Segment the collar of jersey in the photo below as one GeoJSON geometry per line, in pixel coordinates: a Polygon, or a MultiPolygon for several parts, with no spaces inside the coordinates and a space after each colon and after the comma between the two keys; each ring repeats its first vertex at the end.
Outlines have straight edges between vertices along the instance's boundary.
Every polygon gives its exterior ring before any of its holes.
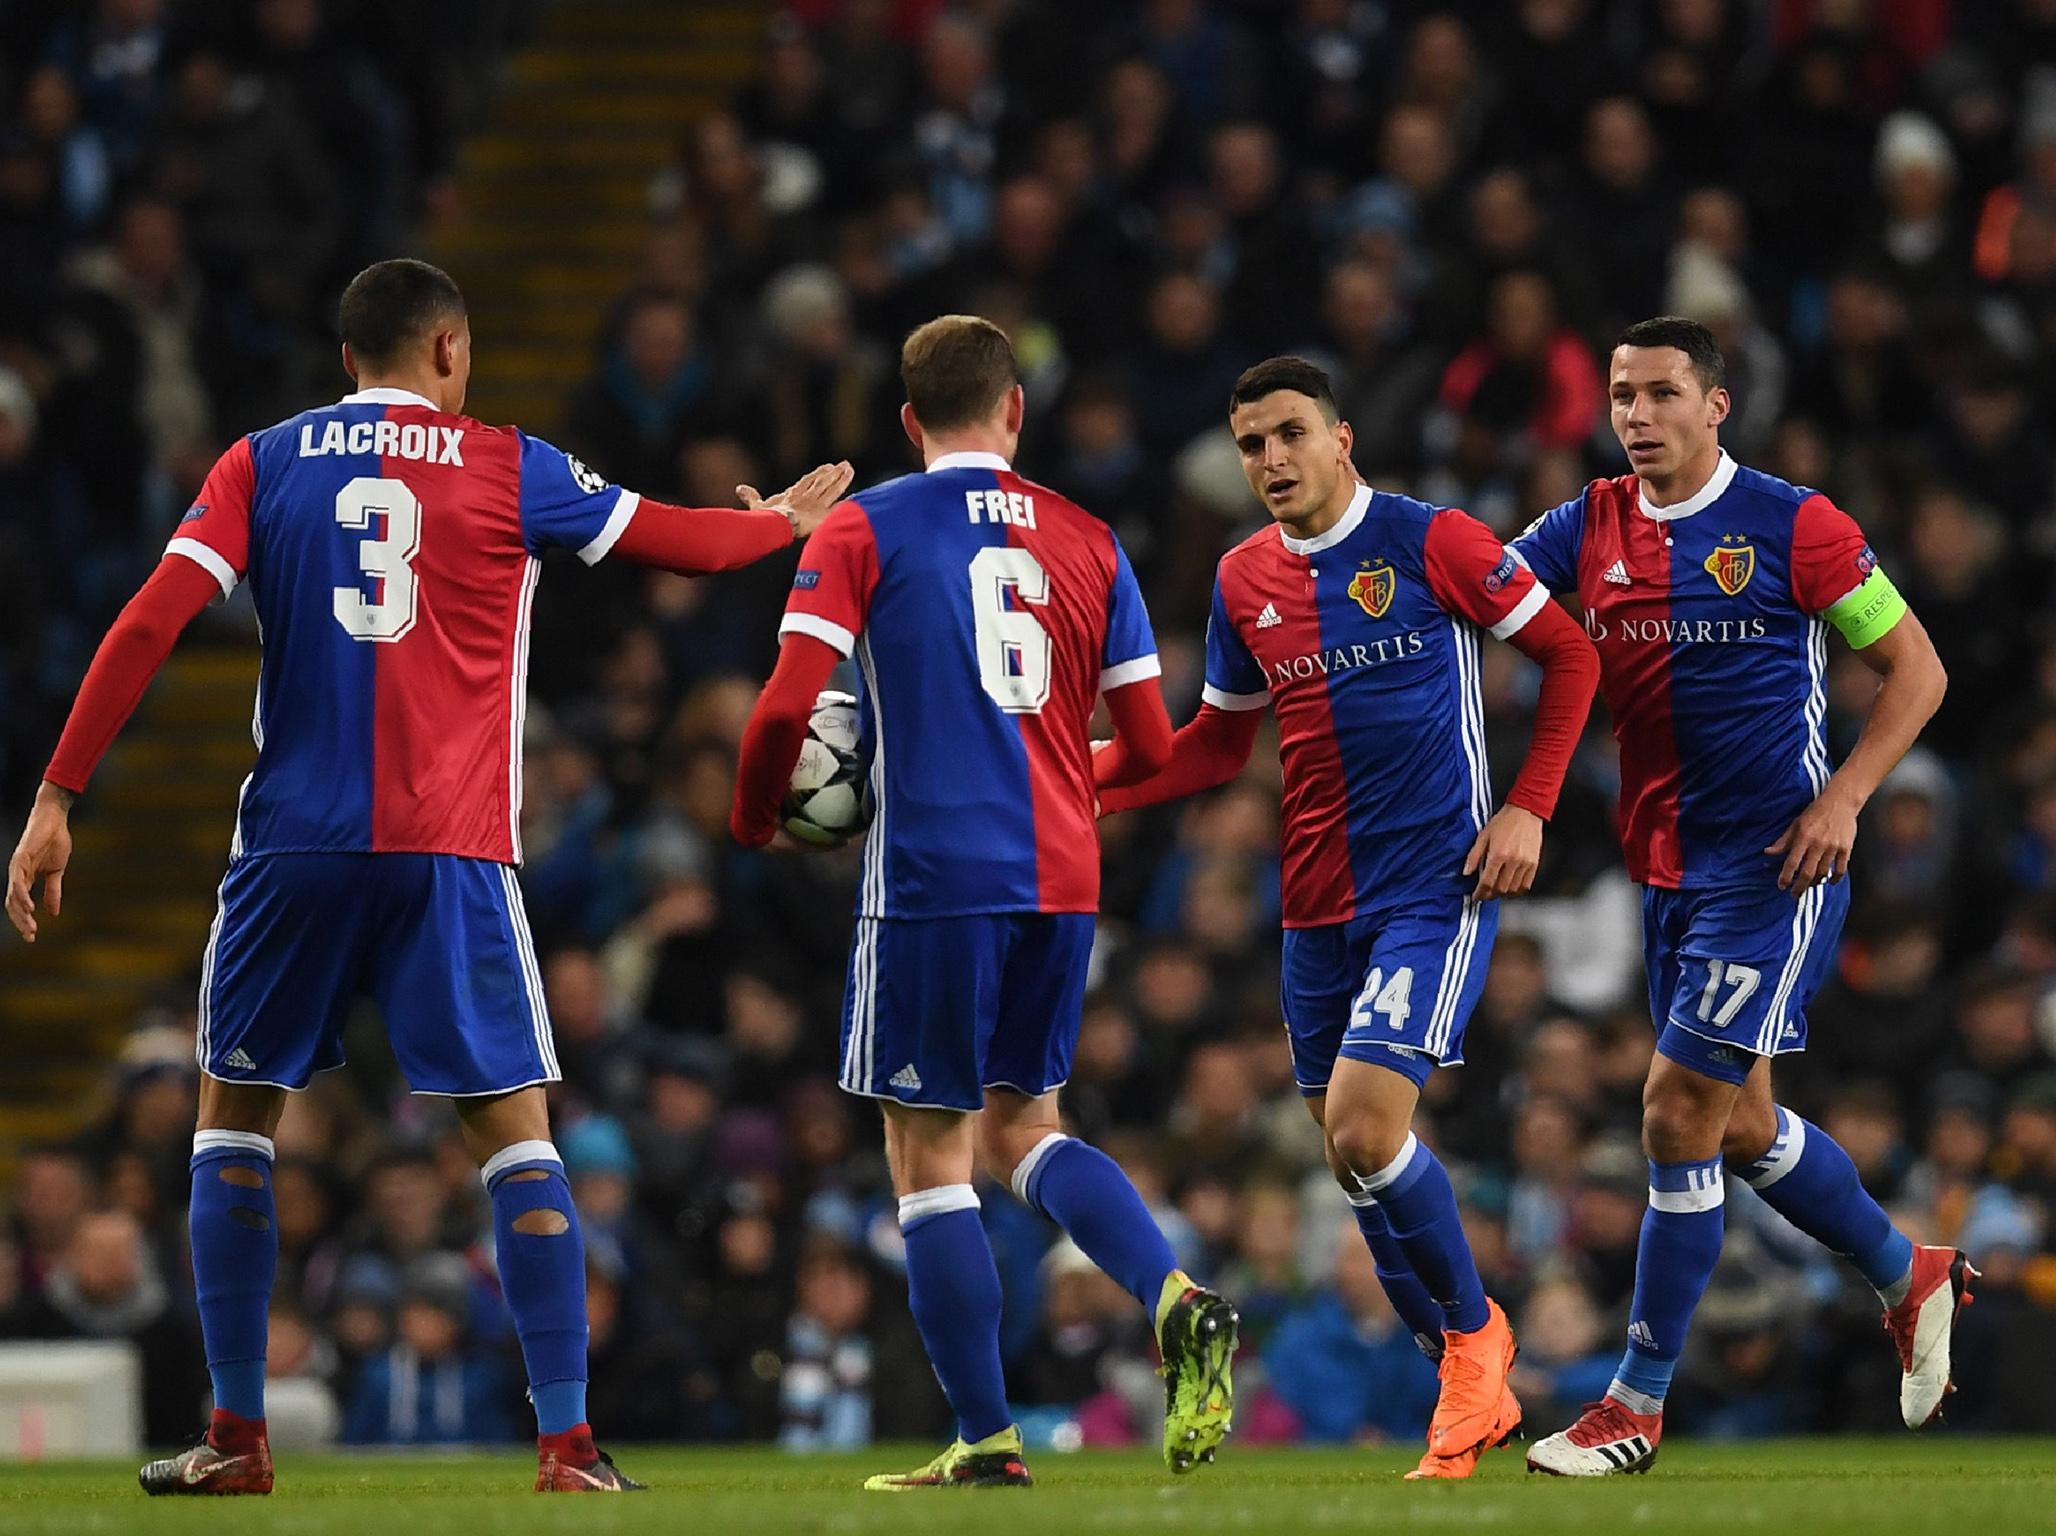
{"type": "Polygon", "coordinates": [[[932,473],[950,469],[969,468],[980,468],[1010,473],[1011,467],[1004,457],[994,453],[979,451],[958,451],[942,455],[927,466],[927,472],[932,473]]]}
{"type": "Polygon", "coordinates": [[[413,392],[394,387],[376,387],[356,392],[345,397],[338,403],[344,405],[374,404],[395,405],[415,405],[434,410],[438,409],[433,402],[413,392]]]}
{"type": "Polygon", "coordinates": [[[1319,553],[1339,544],[1352,534],[1362,522],[1372,499],[1373,491],[1367,486],[1359,485],[1342,517],[1328,530],[1310,539],[1296,539],[1280,530],[1281,542],[1288,551],[1296,555],[1310,555],[1319,553]]]}
{"type": "Polygon", "coordinates": [[[1715,469],[1703,487],[1691,497],[1681,502],[1662,507],[1652,505],[1638,487],[1639,510],[1646,516],[1660,522],[1672,521],[1693,515],[1719,498],[1730,486],[1738,467],[1730,455],[1723,448],[1715,469]]]}

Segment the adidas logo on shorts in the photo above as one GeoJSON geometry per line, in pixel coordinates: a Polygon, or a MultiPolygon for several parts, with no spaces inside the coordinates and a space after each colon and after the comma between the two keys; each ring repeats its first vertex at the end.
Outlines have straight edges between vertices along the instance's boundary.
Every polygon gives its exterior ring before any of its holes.
{"type": "Polygon", "coordinates": [[[246,1051],[239,1047],[232,1050],[223,1060],[223,1066],[230,1069],[248,1072],[257,1070],[256,1064],[246,1051]]]}
{"type": "Polygon", "coordinates": [[[902,1068],[889,1079],[890,1086],[915,1091],[921,1090],[923,1083],[914,1066],[910,1063],[902,1068]]]}
{"type": "Polygon", "coordinates": [[[1257,619],[1255,627],[1259,630],[1277,626],[1283,622],[1273,603],[1266,602],[1257,619]]]}
{"type": "Polygon", "coordinates": [[[1617,559],[1604,573],[1603,580],[1609,583],[1619,585],[1631,585],[1631,580],[1625,568],[1624,561],[1617,559]]]}

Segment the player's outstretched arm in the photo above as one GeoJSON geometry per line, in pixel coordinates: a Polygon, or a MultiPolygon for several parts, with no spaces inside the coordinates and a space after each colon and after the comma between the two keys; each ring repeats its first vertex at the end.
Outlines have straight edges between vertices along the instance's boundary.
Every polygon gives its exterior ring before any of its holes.
{"type": "Polygon", "coordinates": [[[1115,729],[1115,740],[1094,755],[1095,787],[1102,790],[1139,783],[1163,769],[1172,757],[1174,738],[1158,677],[1152,677],[1107,691],[1105,697],[1115,729]]]}
{"type": "Polygon", "coordinates": [[[846,462],[821,466],[767,501],[753,487],[739,486],[736,491],[745,508],[689,508],[642,500],[612,546],[613,551],[634,562],[688,575],[710,574],[743,567],[809,536],[848,489],[854,471],[846,462]]]}
{"type": "Polygon", "coordinates": [[[1505,804],[1480,831],[1468,853],[1463,873],[1478,876],[1473,899],[1484,900],[1521,894],[1531,888],[1541,854],[1544,824],[1554,811],[1573,751],[1581,734],[1601,675],[1597,652],[1581,626],[1553,601],[1526,560],[1482,523],[1458,509],[1443,509],[1430,520],[1424,550],[1430,588],[1441,607],[1507,642],[1541,666],[1543,675],[1527,757],[1505,804]]]}
{"type": "Polygon", "coordinates": [[[1841,880],[1847,873],[1861,809],[1912,745],[1943,699],[1947,682],[1945,669],[1923,624],[1902,604],[1902,614],[1888,630],[1854,652],[1882,679],[1856,745],[1817,796],[1767,852],[1784,855],[1779,884],[1797,895],[1819,882],[1841,880]]]}
{"type": "Polygon", "coordinates": [[[1464,874],[1479,876],[1473,898],[1483,900],[1522,894],[1531,888],[1539,864],[1545,823],[1554,812],[1569,763],[1585,724],[1601,672],[1597,652],[1581,626],[1555,603],[1544,603],[1507,641],[1542,668],[1542,678],[1527,755],[1505,804],[1481,830],[1467,857],[1464,874]]]}
{"type": "Polygon", "coordinates": [[[747,723],[742,740],[730,818],[730,833],[744,846],[756,848],[770,844],[778,831],[779,810],[806,736],[809,718],[817,696],[842,657],[836,649],[811,635],[789,631],[782,642],[779,660],[747,723]]]}
{"type": "Polygon", "coordinates": [[[9,920],[29,943],[37,937],[34,894],[37,881],[42,881],[44,903],[54,916],[61,908],[63,875],[70,855],[69,809],[148,687],[186,625],[222,591],[216,576],[184,555],[167,555],[108,631],[89,666],[8,869],[6,904],[9,920]]]}
{"type": "Polygon", "coordinates": [[[1107,770],[1121,768],[1121,760],[1110,761],[1114,748],[1098,751],[1093,762],[1102,815],[1177,799],[1228,783],[1247,764],[1255,743],[1261,711],[1256,709],[1226,709],[1204,703],[1197,716],[1172,736],[1168,761],[1157,771],[1136,783],[1121,785],[1110,782],[1107,770]]]}

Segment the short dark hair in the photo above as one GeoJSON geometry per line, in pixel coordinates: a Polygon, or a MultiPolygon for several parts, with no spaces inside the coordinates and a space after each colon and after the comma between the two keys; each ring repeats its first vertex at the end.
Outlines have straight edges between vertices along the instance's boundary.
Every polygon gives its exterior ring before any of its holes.
{"type": "Polygon", "coordinates": [[[926,432],[977,425],[989,417],[1005,395],[1021,381],[1011,338],[996,323],[979,316],[950,314],[926,322],[906,336],[901,355],[901,377],[914,415],[926,432]]]}
{"type": "Polygon", "coordinates": [[[1724,357],[1711,331],[1701,322],[1683,316],[1667,315],[1646,319],[1630,325],[1619,334],[1615,345],[1648,348],[1674,348],[1684,352],[1706,392],[1725,386],[1724,357]]]}
{"type": "Polygon", "coordinates": [[[339,306],[340,337],[360,362],[377,368],[395,362],[410,343],[429,336],[441,322],[461,318],[467,311],[461,291],[450,275],[430,264],[410,257],[377,262],[361,271],[346,287],[339,306]]]}
{"type": "Polygon", "coordinates": [[[1316,364],[1302,357],[1285,355],[1266,359],[1245,370],[1235,382],[1229,404],[1231,413],[1238,406],[1254,402],[1279,391],[1294,391],[1308,396],[1317,403],[1325,420],[1332,425],[1340,419],[1329,375],[1316,364]]]}

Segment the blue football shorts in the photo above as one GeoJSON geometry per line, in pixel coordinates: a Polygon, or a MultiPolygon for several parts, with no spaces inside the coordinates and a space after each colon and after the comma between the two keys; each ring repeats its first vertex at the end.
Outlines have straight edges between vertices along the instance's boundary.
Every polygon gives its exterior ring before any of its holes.
{"type": "Polygon", "coordinates": [[[1651,1016],[1658,1033],[1658,1052],[1703,1075],[1739,1085],[1760,1058],[1804,1050],[1807,1037],[1806,1009],[1831,973],[1851,897],[1847,880],[1812,887],[1797,898],[1772,884],[1676,890],[1645,886],[1643,897],[1643,941],[1651,1016]]]}
{"type": "Polygon", "coordinates": [[[860,918],[852,946],[841,1026],[841,1086],[850,1093],[922,1107],[969,1111],[981,1108],[985,1088],[1009,1089],[1033,1098],[1066,1082],[1076,1044],[1096,921],[1092,914],[996,913],[926,919],[860,918]]]}
{"type": "Polygon", "coordinates": [[[1325,1094],[1337,1055],[1394,1070],[1421,1086],[1436,1065],[1460,1065],[1465,1027],[1482,989],[1499,920],[1498,902],[1476,902],[1454,891],[1426,896],[1390,911],[1327,925],[1287,929],[1283,939],[1281,1005],[1290,1041],[1296,1082],[1305,1097],[1325,1094]]]}
{"type": "Polygon", "coordinates": [[[397,1062],[414,1092],[458,1096],[489,1095],[559,1079],[540,975],[514,870],[497,863],[445,854],[347,853],[265,853],[231,864],[203,960],[196,1056],[204,1073],[223,1080],[304,1089],[314,1072],[343,1065],[342,1032],[353,1000],[366,995],[379,1005],[397,1062]]]}

